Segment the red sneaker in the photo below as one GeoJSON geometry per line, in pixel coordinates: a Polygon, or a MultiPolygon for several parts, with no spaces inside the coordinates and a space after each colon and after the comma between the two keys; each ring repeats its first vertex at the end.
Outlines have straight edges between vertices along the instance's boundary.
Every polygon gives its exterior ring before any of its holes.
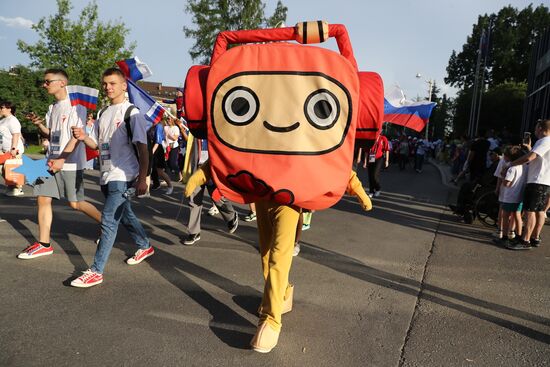
{"type": "Polygon", "coordinates": [[[103,282],[103,275],[92,271],[93,270],[87,269],[89,270],[84,271],[82,275],[71,282],[71,286],[75,287],[86,288],[94,286],[99,284],[103,282]]]}
{"type": "Polygon", "coordinates": [[[144,260],[145,259],[153,255],[154,253],[154,249],[151,245],[149,248],[145,249],[141,249],[137,250],[134,256],[130,258],[126,261],[128,265],[134,265],[138,264],[144,260]]]}
{"type": "Polygon", "coordinates": [[[53,253],[53,249],[50,245],[50,247],[45,247],[36,241],[33,245],[29,245],[25,250],[16,256],[20,259],[30,259],[42,256],[50,255],[53,253]]]}

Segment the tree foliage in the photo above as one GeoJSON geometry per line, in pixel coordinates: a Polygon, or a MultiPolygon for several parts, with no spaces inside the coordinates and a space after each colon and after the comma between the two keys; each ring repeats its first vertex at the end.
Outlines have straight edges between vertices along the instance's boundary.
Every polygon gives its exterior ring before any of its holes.
{"type": "Polygon", "coordinates": [[[265,27],[273,27],[277,26],[286,20],[287,8],[279,0],[272,16],[268,17],[265,16],[265,3],[261,0],[189,0],[186,8],[186,12],[190,13],[193,17],[194,28],[188,27],[183,28],[186,38],[193,38],[195,42],[189,53],[193,61],[197,61],[202,64],[208,64],[216,37],[219,32],[227,30],[232,30],[255,29],[265,27]]]}
{"type": "Polygon", "coordinates": [[[50,99],[46,92],[41,86],[43,79],[43,75],[42,71],[33,70],[21,65],[19,65],[8,70],[0,70],[0,100],[9,101],[15,104],[16,108],[16,116],[21,123],[24,132],[35,130],[33,126],[24,116],[26,112],[33,111],[40,115],[45,115],[50,99]]]}
{"type": "MultiPolygon", "coordinates": [[[[527,86],[525,82],[505,82],[495,86],[482,95],[482,107],[480,112],[479,129],[487,130],[492,129],[498,132],[506,131],[511,134],[517,136],[520,132],[523,107],[527,86]]],[[[467,133],[468,127],[472,94],[471,89],[459,91],[455,102],[456,108],[453,125],[453,129],[456,136],[462,135],[467,133]]]]}
{"type": "Polygon", "coordinates": [[[130,30],[121,22],[101,22],[98,18],[98,5],[94,2],[89,3],[82,11],[77,21],[69,20],[69,14],[72,8],[70,0],[57,0],[58,9],[56,14],[42,18],[32,27],[40,36],[39,41],[33,45],[28,44],[21,40],[17,43],[20,51],[29,55],[32,67],[43,69],[53,67],[64,68],[69,75],[71,84],[81,84],[96,88],[100,87],[100,76],[104,69],[112,66],[117,60],[129,57],[136,46],[132,42],[126,49],[126,37],[130,30]]]}
{"type": "Polygon", "coordinates": [[[489,54],[485,76],[485,83],[490,87],[510,81],[518,83],[526,81],[527,77],[532,47],[537,37],[550,25],[550,12],[547,6],[541,5],[535,8],[530,5],[522,10],[509,6],[502,8],[497,14],[483,15],[479,16],[477,23],[473,25],[472,33],[467,38],[461,52],[452,51],[447,68],[448,77],[444,79],[446,83],[459,88],[470,88],[474,84],[476,65],[480,39],[483,30],[487,29],[492,19],[491,36],[489,46],[489,54]]]}

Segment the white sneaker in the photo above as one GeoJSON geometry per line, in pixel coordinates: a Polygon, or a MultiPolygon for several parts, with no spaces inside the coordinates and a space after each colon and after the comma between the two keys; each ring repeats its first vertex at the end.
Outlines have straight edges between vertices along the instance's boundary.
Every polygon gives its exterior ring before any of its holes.
{"type": "Polygon", "coordinates": [[[219,212],[218,208],[214,205],[208,210],[208,215],[210,216],[214,216],[218,214],[219,212]]]}
{"type": "Polygon", "coordinates": [[[301,248],[300,250],[300,244],[301,243],[297,242],[294,247],[293,253],[293,257],[297,256],[300,252],[301,248]]]}
{"type": "Polygon", "coordinates": [[[23,196],[24,194],[24,192],[22,188],[13,188],[13,189],[6,192],[5,195],[10,197],[23,196]]]}
{"type": "Polygon", "coordinates": [[[171,195],[173,192],[173,186],[169,187],[168,187],[165,192],[166,195],[171,195]]]}
{"type": "Polygon", "coordinates": [[[372,195],[375,197],[379,197],[381,195],[381,191],[374,191],[376,192],[372,195]]]}

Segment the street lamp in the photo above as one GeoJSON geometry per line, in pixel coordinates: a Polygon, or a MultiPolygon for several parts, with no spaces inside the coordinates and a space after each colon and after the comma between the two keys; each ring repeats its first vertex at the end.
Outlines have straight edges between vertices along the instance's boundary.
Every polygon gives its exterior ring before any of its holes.
{"type": "MultiPolygon", "coordinates": [[[[426,79],[423,80],[427,83],[428,83],[428,102],[431,102],[432,95],[432,91],[435,83],[435,80],[430,78],[426,79]]],[[[428,142],[429,126],[429,118],[426,124],[426,129],[425,138],[428,142]]],[[[416,76],[417,79],[421,79],[423,77],[421,73],[417,73],[416,76]]]]}

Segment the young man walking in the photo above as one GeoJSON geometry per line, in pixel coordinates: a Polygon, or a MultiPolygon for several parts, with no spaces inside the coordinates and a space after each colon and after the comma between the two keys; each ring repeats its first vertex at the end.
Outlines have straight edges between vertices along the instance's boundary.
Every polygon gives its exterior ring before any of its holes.
{"type": "Polygon", "coordinates": [[[68,97],[66,87],[68,83],[68,77],[65,71],[61,69],[47,69],[44,74],[43,86],[49,94],[55,96],[56,102],[50,106],[44,120],[32,113],[27,116],[39,130],[40,135],[48,138],[50,142],[47,153],[48,164],[53,175],[43,180],[34,186],[34,195],[37,196],[39,236],[39,241],[30,245],[18,255],[18,259],[29,259],[52,254],[53,250],[50,244],[50,234],[53,214],[52,209],[52,198],[59,199],[64,196],[68,201],[70,207],[82,212],[99,223],[101,219],[101,214],[95,206],[84,200],[83,171],[85,163],[85,150],[83,145],[73,138],[71,128],[84,126],[86,118],[86,108],[80,105],[72,106],[68,97]]]}
{"type": "Polygon", "coordinates": [[[126,261],[128,265],[136,265],[155,253],[143,228],[131,207],[131,197],[135,195],[144,195],[147,189],[146,180],[149,156],[147,148],[146,127],[148,123],[138,109],[125,99],[125,94],[127,87],[125,76],[119,69],[111,68],[103,72],[102,81],[103,89],[110,102],[108,108],[104,109],[95,122],[94,131],[91,135],[86,135],[82,128],[74,128],[73,133],[75,138],[81,141],[91,149],[99,149],[100,167],[101,174],[100,179],[101,190],[105,197],[105,202],[101,218],[101,234],[93,265],[80,276],[71,282],[72,286],[85,288],[94,286],[103,282],[103,272],[114,243],[120,221],[125,226],[138,248],[134,256],[126,261]]]}

